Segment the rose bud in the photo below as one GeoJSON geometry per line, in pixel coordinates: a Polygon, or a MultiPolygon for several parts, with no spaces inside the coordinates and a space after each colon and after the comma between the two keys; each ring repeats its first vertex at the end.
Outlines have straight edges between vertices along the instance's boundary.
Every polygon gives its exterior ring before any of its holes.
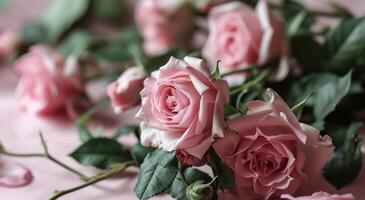
{"type": "Polygon", "coordinates": [[[65,60],[58,52],[51,48],[46,46],[39,45],[31,48],[30,52],[24,55],[17,60],[15,64],[15,67],[20,77],[16,90],[16,95],[23,110],[39,114],[48,114],[55,113],[61,110],[66,110],[73,105],[77,96],[84,92],[84,84],[78,68],[79,68],[76,58],[70,57],[65,60]]]}
{"type": "Polygon", "coordinates": [[[192,10],[185,1],[146,0],[142,0],[137,3],[135,18],[137,26],[144,40],[144,49],[147,54],[151,56],[162,54],[173,48],[182,47],[186,47],[193,28],[192,23],[193,16],[192,10]]]}
{"type": "Polygon", "coordinates": [[[294,197],[288,194],[281,195],[282,200],[283,199],[290,200],[353,200],[355,199],[352,194],[345,194],[341,195],[333,194],[334,195],[324,192],[317,192],[309,196],[294,197]]]}
{"type": "Polygon", "coordinates": [[[179,162],[184,166],[188,167],[195,166],[201,166],[205,163],[204,162],[203,160],[189,154],[183,150],[176,150],[176,157],[179,162]]]}
{"type": "MultiPolygon", "coordinates": [[[[252,64],[263,65],[282,57],[276,79],[281,79],[285,77],[288,71],[287,52],[288,47],[283,25],[282,21],[271,12],[265,0],[260,0],[255,11],[248,6],[240,2],[232,2],[220,5],[215,7],[210,11],[208,20],[209,28],[209,35],[205,46],[202,52],[204,58],[208,60],[211,66],[215,66],[219,59],[221,61],[220,68],[221,72],[225,73],[243,69],[252,64]]],[[[248,73],[237,73],[225,78],[231,86],[240,84],[246,80],[248,73]]]]}
{"type": "Polygon", "coordinates": [[[0,61],[6,60],[10,58],[15,52],[18,44],[18,39],[17,34],[9,30],[3,31],[5,32],[0,33],[0,61]]]}
{"type": "Polygon", "coordinates": [[[157,147],[166,151],[183,150],[188,154],[197,158],[202,159],[212,143],[215,137],[223,137],[225,123],[224,118],[224,104],[229,101],[229,90],[226,81],[217,79],[212,79],[208,70],[201,59],[190,57],[186,57],[182,60],[171,57],[167,64],[163,66],[144,81],[144,88],[141,93],[142,99],[142,105],[136,117],[142,121],[141,126],[141,143],[146,146],[157,147]]]}
{"type": "Polygon", "coordinates": [[[140,104],[141,98],[139,93],[143,88],[143,82],[147,74],[142,67],[132,67],[125,70],[119,78],[114,82],[110,84],[107,89],[107,93],[112,103],[113,108],[116,113],[120,113],[121,111],[125,111],[129,109],[137,106],[140,104]]]}
{"type": "Polygon", "coordinates": [[[226,133],[225,137],[216,141],[213,146],[219,156],[234,172],[238,195],[250,199],[268,199],[272,197],[277,197],[283,194],[293,194],[298,188],[303,183],[309,179],[313,179],[320,176],[321,172],[332,153],[334,149],[330,136],[321,137],[318,130],[308,125],[300,123],[294,114],[280,96],[270,89],[267,92],[270,98],[270,102],[258,101],[250,101],[247,105],[248,110],[247,114],[238,118],[228,121],[228,125],[232,132],[226,133]]]}
{"type": "Polygon", "coordinates": [[[206,184],[206,183],[203,182],[205,181],[199,180],[189,185],[186,191],[186,196],[188,200],[211,200],[213,196],[213,188],[211,187],[211,183],[206,184]]]}

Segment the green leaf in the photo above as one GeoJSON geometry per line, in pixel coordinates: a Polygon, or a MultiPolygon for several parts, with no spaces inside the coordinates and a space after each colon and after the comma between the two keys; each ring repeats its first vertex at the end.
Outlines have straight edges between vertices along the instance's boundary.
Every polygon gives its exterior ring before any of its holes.
{"type": "Polygon", "coordinates": [[[312,95],[310,95],[308,96],[292,108],[291,109],[296,116],[298,120],[299,119],[300,119],[304,108],[305,106],[305,104],[312,95]]]}
{"type": "Polygon", "coordinates": [[[224,107],[224,115],[227,116],[235,114],[238,112],[239,114],[239,111],[231,105],[229,104],[225,104],[224,107]]]}
{"type": "Polygon", "coordinates": [[[120,0],[92,0],[92,12],[98,17],[104,20],[115,23],[122,22],[124,15],[125,17],[126,11],[124,1],[120,0]]]}
{"type": "Polygon", "coordinates": [[[84,16],[87,10],[89,4],[89,0],[53,0],[51,3],[42,19],[42,23],[43,22],[47,28],[49,34],[48,38],[50,42],[56,42],[63,33],[69,29],[73,25],[83,16],[84,16]]]}
{"type": "Polygon", "coordinates": [[[219,68],[219,62],[218,60],[217,65],[214,71],[211,75],[212,78],[215,79],[221,79],[221,74],[219,68]]]}
{"type": "Polygon", "coordinates": [[[69,155],[73,158],[80,163],[87,166],[92,166],[103,169],[112,168],[114,165],[128,161],[133,161],[132,157],[128,149],[121,144],[116,141],[117,140],[106,138],[96,138],[90,140],[83,144],[77,149],[69,155]]]}
{"type": "Polygon", "coordinates": [[[243,114],[242,113],[234,107],[231,105],[227,103],[227,104],[224,105],[224,117],[228,119],[231,119],[239,116],[243,114]]]}
{"type": "Polygon", "coordinates": [[[294,35],[297,34],[302,31],[301,28],[306,19],[309,15],[307,11],[305,10],[303,10],[296,15],[288,22],[287,27],[287,34],[289,37],[294,35]]]}
{"type": "Polygon", "coordinates": [[[197,181],[202,180],[206,182],[210,182],[212,180],[210,176],[204,172],[201,171],[197,169],[191,168],[186,168],[183,173],[178,173],[169,189],[168,188],[167,193],[171,195],[174,198],[178,200],[188,200],[186,196],[186,191],[188,187],[188,186],[197,181]]]}
{"type": "Polygon", "coordinates": [[[211,167],[213,171],[214,176],[218,176],[218,188],[225,189],[227,189],[233,187],[235,183],[234,175],[231,169],[223,163],[219,157],[214,150],[215,149],[211,149],[210,151],[208,163],[211,167]]]}
{"type": "Polygon", "coordinates": [[[347,69],[352,66],[361,65],[365,64],[362,59],[365,51],[365,17],[361,17],[363,18],[347,19],[343,20],[338,26],[330,31],[326,37],[325,46],[330,59],[329,66],[338,69],[347,69]]]}
{"type": "Polygon", "coordinates": [[[341,100],[344,96],[346,96],[349,91],[351,83],[351,81],[352,71],[349,71],[345,76],[340,78],[337,80],[328,83],[319,88],[317,92],[316,93],[314,101],[314,115],[316,119],[317,120],[321,120],[323,119],[330,113],[334,110],[336,106],[341,100]]]}
{"type": "Polygon", "coordinates": [[[325,122],[324,120],[318,120],[316,121],[310,125],[321,131],[324,130],[325,122]]]}
{"type": "Polygon", "coordinates": [[[331,135],[334,144],[336,148],[336,150],[333,154],[330,160],[327,164],[325,171],[324,176],[326,180],[339,189],[349,184],[355,180],[359,173],[362,167],[362,159],[361,146],[362,142],[358,135],[359,130],[363,123],[352,123],[347,129],[343,129],[339,130],[331,135]]]}
{"type": "Polygon", "coordinates": [[[76,30],[68,35],[62,42],[59,47],[60,52],[66,57],[70,55],[75,52],[75,50],[79,49],[86,45],[93,37],[94,39],[94,35],[84,30],[76,30]]]}
{"type": "Polygon", "coordinates": [[[103,101],[102,101],[97,105],[86,112],[77,120],[77,126],[80,138],[80,139],[82,142],[86,142],[87,141],[93,137],[90,131],[89,132],[88,124],[91,117],[95,114],[105,109],[109,106],[109,101],[105,100],[103,101]]]}
{"type": "Polygon", "coordinates": [[[33,23],[24,27],[21,33],[21,38],[22,44],[24,44],[26,46],[31,46],[37,43],[43,43],[47,41],[47,36],[48,34],[47,29],[43,24],[39,22],[34,22],[36,23],[33,23]]]}
{"type": "Polygon", "coordinates": [[[283,14],[284,18],[289,24],[298,17],[298,13],[305,12],[307,13],[304,18],[302,22],[300,24],[299,28],[305,30],[309,30],[311,26],[315,21],[315,20],[314,16],[310,13],[310,11],[305,8],[302,4],[296,1],[290,0],[284,0],[283,5],[281,9],[281,11],[283,14]]]}
{"type": "Polygon", "coordinates": [[[148,154],[149,153],[155,150],[155,148],[146,147],[139,143],[135,144],[132,150],[132,154],[134,158],[138,163],[138,164],[142,164],[145,158],[148,154]]]}
{"type": "Polygon", "coordinates": [[[141,200],[146,200],[167,190],[170,186],[174,180],[177,174],[178,170],[178,164],[175,156],[175,152],[166,152],[158,149],[148,154],[141,166],[139,175],[137,183],[134,189],[137,196],[141,200]]]}
{"type": "Polygon", "coordinates": [[[113,136],[114,139],[115,137],[115,139],[122,136],[127,135],[131,133],[135,132],[138,127],[132,126],[124,126],[126,127],[119,128],[115,133],[113,136]]]}
{"type": "Polygon", "coordinates": [[[3,11],[8,8],[11,2],[11,0],[0,0],[0,12],[3,11]]]}
{"type": "Polygon", "coordinates": [[[98,48],[94,48],[91,53],[97,59],[102,62],[119,62],[128,61],[133,59],[133,56],[125,44],[109,44],[111,45],[103,46],[102,46],[98,48]]]}
{"type": "Polygon", "coordinates": [[[166,64],[171,57],[178,57],[176,58],[182,57],[185,53],[180,50],[176,49],[167,52],[161,55],[147,59],[144,64],[144,69],[145,67],[146,72],[151,73],[156,70],[157,70],[161,67],[166,64]]]}
{"type": "Polygon", "coordinates": [[[331,81],[338,79],[335,75],[327,73],[313,73],[302,78],[298,81],[294,82],[294,83],[291,88],[289,98],[290,105],[295,105],[296,103],[301,101],[312,94],[314,94],[306,103],[306,105],[313,105],[313,96],[315,96],[315,92],[321,87],[327,83],[331,81]]]}

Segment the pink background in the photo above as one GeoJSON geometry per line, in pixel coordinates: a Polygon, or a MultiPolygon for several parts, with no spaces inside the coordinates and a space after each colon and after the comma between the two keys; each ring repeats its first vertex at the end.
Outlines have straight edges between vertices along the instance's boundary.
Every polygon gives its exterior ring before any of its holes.
{"type": "MultiPolygon", "coordinates": [[[[48,119],[40,118],[19,112],[17,106],[13,93],[17,82],[17,78],[11,66],[2,64],[0,68],[0,141],[7,149],[17,152],[38,152],[42,151],[38,135],[39,130],[43,132],[49,146],[50,152],[62,160],[80,170],[85,171],[89,176],[98,173],[96,169],[81,166],[67,156],[71,152],[79,145],[78,135],[74,124],[69,121],[62,119],[48,119]]],[[[31,185],[22,188],[10,189],[0,187],[0,199],[9,200],[18,200],[22,199],[35,200],[48,199],[56,189],[63,189],[77,185],[81,183],[77,176],[70,173],[50,162],[41,158],[26,158],[22,159],[14,159],[32,169],[34,180],[31,185]]],[[[136,181],[137,169],[131,168],[122,174],[123,178],[117,178],[102,182],[94,186],[78,191],[63,198],[65,200],[80,200],[85,199],[92,200],[109,199],[107,200],[137,199],[133,192],[133,188],[136,181]]],[[[10,8],[0,14],[0,30],[7,28],[14,30],[18,30],[26,24],[31,22],[41,15],[47,4],[48,0],[13,0],[10,8]]],[[[300,193],[304,193],[321,190],[333,193],[343,193],[352,192],[357,199],[365,199],[365,170],[362,170],[360,175],[352,185],[337,191],[320,177],[311,183],[307,183],[308,187],[300,193]]],[[[116,128],[118,123],[130,123],[134,120],[121,116],[117,121],[111,119],[109,115],[101,121],[108,123],[103,123],[106,134],[110,133],[116,128]]],[[[362,0],[343,0],[350,9],[358,15],[365,15],[365,2],[362,0]]],[[[308,0],[304,2],[312,8],[319,9],[326,9],[326,1],[308,0]]],[[[104,91],[105,84],[100,83],[90,84],[89,91],[104,91]]],[[[122,138],[123,142],[132,143],[133,138],[122,138]]],[[[98,98],[104,94],[91,93],[94,98],[98,98]]],[[[169,196],[155,197],[155,199],[171,199],[169,196]]],[[[323,23],[336,23],[324,19],[323,23]]],[[[365,166],[365,158],[363,162],[365,166]]]]}

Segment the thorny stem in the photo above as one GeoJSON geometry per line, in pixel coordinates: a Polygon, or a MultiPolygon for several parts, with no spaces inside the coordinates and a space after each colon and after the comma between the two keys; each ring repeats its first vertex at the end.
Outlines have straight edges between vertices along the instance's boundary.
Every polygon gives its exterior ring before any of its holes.
{"type": "Polygon", "coordinates": [[[257,68],[257,66],[255,65],[249,65],[248,67],[241,69],[229,72],[222,74],[221,73],[221,77],[223,77],[239,73],[248,72],[252,70],[257,68]]]}
{"type": "Polygon", "coordinates": [[[236,94],[245,89],[248,89],[252,87],[257,85],[258,84],[269,75],[270,71],[271,70],[268,69],[264,70],[254,79],[248,82],[243,84],[240,86],[236,88],[231,91],[230,90],[230,95],[232,95],[236,94]]]}
{"type": "MultiPolygon", "coordinates": [[[[329,12],[317,10],[311,10],[313,9],[309,10],[309,12],[315,15],[325,17],[329,17],[336,18],[343,17],[344,15],[339,13],[333,12],[329,12]]],[[[274,4],[271,3],[270,6],[271,7],[274,9],[279,9],[277,10],[283,9],[283,6],[282,5],[274,4]]]]}
{"type": "Polygon", "coordinates": [[[59,191],[54,192],[56,193],[48,200],[55,200],[63,196],[78,190],[82,189],[86,187],[94,184],[109,178],[120,173],[126,169],[129,166],[134,164],[134,162],[126,162],[116,165],[115,167],[108,171],[100,173],[97,175],[93,177],[89,178],[90,179],[86,182],[80,185],[67,189],[59,191]]]}
{"type": "Polygon", "coordinates": [[[67,165],[54,157],[49,153],[47,144],[46,143],[42,134],[43,133],[39,133],[41,141],[44,151],[44,153],[20,153],[10,152],[4,149],[2,149],[2,151],[0,153],[1,154],[14,157],[21,157],[25,158],[34,157],[41,157],[46,158],[50,160],[56,164],[77,175],[83,180],[86,181],[90,180],[89,179],[87,176],[73,168],[67,165]]]}

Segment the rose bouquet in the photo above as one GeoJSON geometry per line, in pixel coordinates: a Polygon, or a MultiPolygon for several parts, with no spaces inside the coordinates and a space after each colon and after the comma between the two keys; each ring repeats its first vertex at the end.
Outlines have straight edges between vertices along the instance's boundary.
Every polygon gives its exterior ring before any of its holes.
{"type": "MultiPolygon", "coordinates": [[[[355,17],[348,9],[333,3],[331,12],[308,9],[299,2],[288,0],[275,4],[265,1],[141,0],[134,2],[91,0],[70,1],[66,0],[54,0],[44,17],[38,22],[24,28],[23,33],[18,35],[18,47],[9,46],[3,55],[19,54],[14,66],[20,77],[16,93],[22,111],[45,117],[64,115],[76,123],[82,144],[69,155],[82,165],[95,167],[104,170],[95,176],[88,176],[56,158],[49,152],[43,134],[41,138],[45,153],[15,153],[4,147],[0,147],[0,154],[21,157],[45,157],[78,176],[84,181],[81,185],[58,191],[49,199],[57,199],[72,192],[94,184],[121,173],[128,167],[136,167],[140,169],[134,191],[138,199],[148,199],[164,193],[181,200],[232,199],[258,200],[263,199],[355,199],[352,194],[337,195],[308,189],[316,181],[323,178],[338,189],[352,183],[360,172],[362,159],[360,130],[362,126],[365,94],[363,90],[364,81],[365,21],[364,17],[355,17]],[[96,115],[100,115],[112,107],[113,115],[117,120],[118,115],[135,118],[137,123],[119,126],[112,137],[108,137],[93,127],[100,122],[90,119],[96,115]],[[102,80],[108,84],[102,92],[105,98],[97,100],[89,98],[86,85],[95,80],[102,80]],[[102,21],[113,31],[94,28],[94,20],[102,21]],[[324,18],[334,18],[337,24],[327,27],[320,22],[324,18]],[[120,138],[130,134],[137,140],[132,145],[120,138]],[[124,21],[133,25],[119,24],[130,15],[135,17],[124,21]],[[123,31],[114,31],[118,27],[123,27],[123,31]]],[[[16,186],[30,183],[32,175],[22,166],[11,167],[0,164],[0,186],[13,182],[16,186]],[[19,169],[17,173],[8,169],[19,169]]]]}

